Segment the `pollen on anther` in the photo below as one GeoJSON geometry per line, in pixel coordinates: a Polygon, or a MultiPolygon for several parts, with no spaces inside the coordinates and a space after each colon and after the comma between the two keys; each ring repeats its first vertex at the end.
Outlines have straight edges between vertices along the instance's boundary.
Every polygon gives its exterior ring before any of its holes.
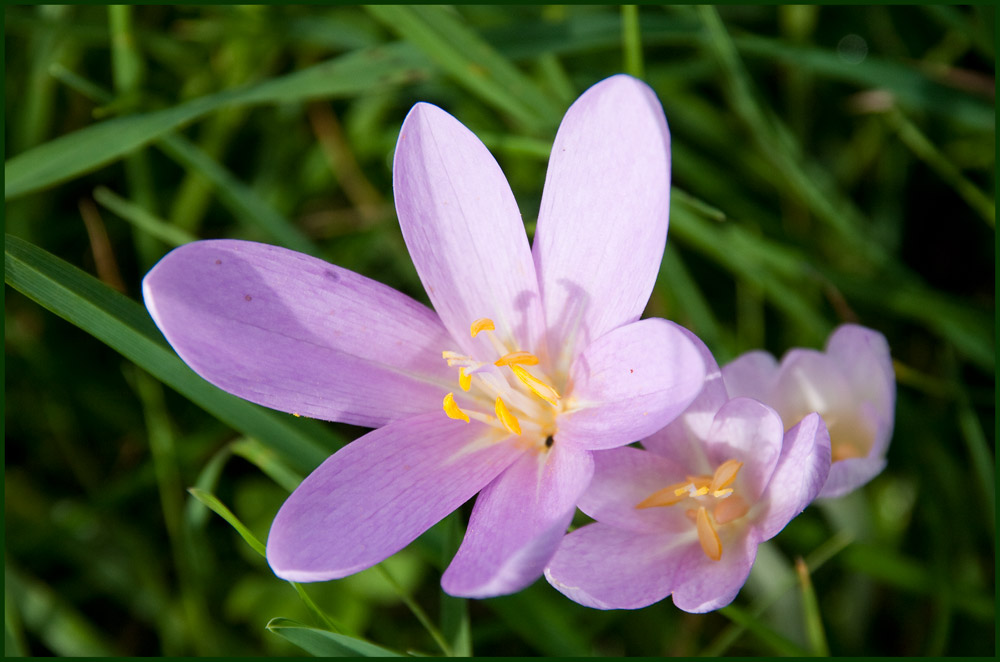
{"type": "Polygon", "coordinates": [[[480,318],[472,322],[470,330],[473,338],[477,336],[479,332],[486,330],[489,331],[495,330],[495,326],[492,320],[488,318],[480,318]]]}
{"type": "Polygon", "coordinates": [[[459,384],[463,391],[469,391],[471,387],[471,375],[465,374],[465,368],[463,367],[459,369],[459,384]]]}
{"type": "Polygon", "coordinates": [[[443,400],[443,408],[446,415],[450,418],[463,421],[469,424],[470,420],[468,415],[460,409],[455,401],[453,393],[448,393],[443,400]]]}
{"type": "Polygon", "coordinates": [[[523,365],[537,365],[539,361],[538,357],[526,351],[516,351],[507,354],[495,361],[494,365],[499,367],[518,364],[523,365]]]}
{"type": "Polygon", "coordinates": [[[534,394],[550,403],[552,406],[558,406],[559,395],[552,387],[533,376],[525,369],[519,365],[514,364],[509,366],[517,378],[529,388],[534,394]]]}
{"type": "Polygon", "coordinates": [[[515,416],[509,411],[502,399],[498,395],[495,405],[495,411],[499,419],[506,429],[512,433],[517,435],[521,434],[519,422],[515,416]]]}
{"type": "Polygon", "coordinates": [[[740,460],[730,459],[720,465],[716,470],[713,475],[710,487],[713,492],[722,490],[730,485],[735,479],[740,469],[744,465],[740,460]]]}

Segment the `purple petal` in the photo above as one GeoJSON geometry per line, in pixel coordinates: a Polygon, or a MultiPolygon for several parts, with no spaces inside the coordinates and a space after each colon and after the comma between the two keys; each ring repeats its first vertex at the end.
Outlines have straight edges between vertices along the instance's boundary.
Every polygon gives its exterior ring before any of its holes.
{"type": "Polygon", "coordinates": [[[769,353],[762,350],[754,350],[746,353],[738,357],[722,368],[722,374],[729,397],[749,397],[766,402],[774,386],[778,371],[778,361],[769,353]]]}
{"type": "Polygon", "coordinates": [[[814,413],[806,417],[785,434],[781,456],[761,501],[767,510],[756,521],[760,541],[769,539],[782,530],[788,522],[800,513],[816,498],[827,479],[831,464],[829,435],[820,416],[814,413]]]}
{"type": "Polygon", "coordinates": [[[484,360],[496,358],[491,348],[470,337],[470,324],[481,317],[494,320],[497,335],[514,349],[537,352],[543,337],[543,321],[535,269],[518,207],[499,165],[478,138],[448,113],[433,105],[418,102],[405,119],[397,143],[393,168],[394,196],[402,233],[416,268],[435,309],[464,352],[484,360]]]}
{"type": "Polygon", "coordinates": [[[557,443],[548,452],[531,450],[482,491],[475,504],[464,540],[442,579],[442,588],[449,594],[463,597],[484,598],[516,592],[539,578],[571,521],[577,501],[589,482],[593,471],[591,453],[557,443]]]}
{"type": "Polygon", "coordinates": [[[644,533],[689,530],[692,524],[679,508],[659,507],[636,509],[637,505],[653,494],[673,484],[683,481],[690,471],[666,458],[633,447],[621,447],[593,453],[595,469],[591,483],[578,502],[578,507],[589,516],[601,522],[620,528],[644,533]]]}
{"type": "Polygon", "coordinates": [[[687,473],[708,471],[709,467],[703,444],[714,421],[716,413],[729,399],[720,369],[707,346],[692,332],[682,327],[678,327],[692,342],[698,351],[706,367],[706,377],[704,385],[696,398],[676,420],[661,430],[644,439],[641,444],[649,450],[670,459],[686,469],[687,473]]]}
{"type": "Polygon", "coordinates": [[[378,426],[402,417],[440,407],[452,377],[439,353],[453,343],[436,315],[425,306],[384,285],[312,257],[278,247],[244,241],[218,240],[194,242],[171,251],[146,275],[142,286],[146,306],[158,327],[183,360],[205,380],[241,398],[282,411],[365,426],[378,426]]]}
{"type": "Polygon", "coordinates": [[[864,458],[849,458],[832,463],[827,480],[817,498],[836,498],[844,495],[868,483],[884,469],[886,465],[885,457],[873,456],[864,458]]]}
{"type": "Polygon", "coordinates": [[[895,408],[896,387],[894,370],[888,344],[884,336],[876,331],[857,325],[845,324],[835,330],[827,341],[827,354],[838,366],[850,385],[855,401],[865,403],[873,408],[866,416],[876,421],[875,439],[869,457],[879,457],[884,455],[892,434],[895,408]]]}
{"type": "Polygon", "coordinates": [[[470,423],[449,419],[440,411],[397,421],[364,436],[335,453],[307,477],[285,502],[273,522],[267,542],[267,559],[276,575],[290,581],[319,581],[343,577],[374,565],[399,550],[483,488],[523,453],[515,440],[492,427],[474,421],[470,423]]]}
{"type": "Polygon", "coordinates": [[[639,319],[651,292],[664,250],[668,221],[670,174],[669,132],[661,106],[651,88],[633,78],[619,74],[593,85],[567,110],[553,145],[539,213],[533,251],[541,285],[551,347],[562,349],[556,360],[557,369],[565,370],[579,351],[611,329],[639,319]]]}
{"type": "Polygon", "coordinates": [[[665,426],[683,411],[699,393],[705,381],[705,365],[698,350],[680,326],[662,319],[647,319],[617,328],[590,344],[574,362],[570,374],[570,392],[565,403],[569,411],[559,417],[558,439],[570,440],[574,444],[586,449],[603,449],[623,445],[645,437],[665,426]]]}
{"type": "Polygon", "coordinates": [[[847,412],[853,409],[854,397],[849,383],[832,358],[816,350],[795,348],[787,352],[781,363],[774,388],[767,403],[778,411],[787,427],[791,427],[809,413],[817,412],[824,416],[837,412],[847,412]]]}
{"type": "Polygon", "coordinates": [[[756,556],[757,542],[752,533],[735,527],[722,527],[719,532],[723,547],[722,558],[717,561],[709,559],[696,541],[688,546],[676,548],[676,553],[667,561],[674,564],[677,580],[673,595],[673,602],[680,609],[693,613],[703,613],[718,609],[731,603],[746,582],[756,556]]]}
{"type": "Polygon", "coordinates": [[[749,503],[755,503],[771,479],[781,453],[784,433],[781,419],[774,410],[759,402],[748,398],[735,398],[726,403],[719,411],[705,441],[705,447],[711,469],[710,473],[727,460],[733,459],[741,461],[743,465],[737,475],[737,492],[749,503]]]}
{"type": "Polygon", "coordinates": [[[603,609],[638,609],[657,602],[670,595],[675,580],[675,569],[669,554],[677,540],[675,536],[661,533],[640,533],[620,529],[600,523],[595,523],[583,527],[565,536],[545,572],[546,578],[552,586],[573,600],[588,607],[603,609]]]}

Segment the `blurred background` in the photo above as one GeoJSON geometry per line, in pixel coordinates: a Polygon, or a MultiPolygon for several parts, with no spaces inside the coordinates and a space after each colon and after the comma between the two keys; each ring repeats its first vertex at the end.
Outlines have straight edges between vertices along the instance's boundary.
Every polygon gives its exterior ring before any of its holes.
{"type": "Polygon", "coordinates": [[[995,10],[979,6],[531,7],[5,6],[5,187],[5,651],[7,655],[294,655],[336,651],[322,632],[337,630],[398,652],[493,655],[993,655],[995,651],[995,10]],[[895,432],[884,473],[853,495],[811,507],[761,550],[751,578],[732,606],[708,615],[688,615],[666,601],[642,610],[605,612],[582,608],[540,581],[520,594],[477,602],[442,597],[439,577],[462,535],[469,505],[378,567],[340,581],[296,587],[274,577],[247,539],[262,539],[286,494],[324,457],[365,430],[291,418],[231,399],[200,381],[170,351],[141,307],[140,279],[172,247],[198,238],[237,237],[288,246],[365,274],[427,302],[398,230],[392,203],[391,157],[401,120],[417,100],[440,104],[490,146],[509,179],[531,236],[550,146],[564,109],[591,84],[622,70],[642,78],[659,94],[671,127],[674,178],[668,247],[647,314],[671,318],[698,333],[722,363],[751,348],[821,347],[836,324],[855,321],[886,334],[894,356],[899,389],[895,432]],[[203,502],[245,526],[244,536],[203,502]]]}

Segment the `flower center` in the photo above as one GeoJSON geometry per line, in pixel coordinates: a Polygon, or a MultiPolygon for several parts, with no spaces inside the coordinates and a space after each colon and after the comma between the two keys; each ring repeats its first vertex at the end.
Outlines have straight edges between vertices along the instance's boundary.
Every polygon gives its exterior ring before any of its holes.
{"type": "MultiPolygon", "coordinates": [[[[455,392],[448,393],[443,399],[443,410],[448,417],[468,422],[473,419],[503,428],[515,435],[530,435],[543,443],[556,432],[555,418],[561,407],[561,397],[538,367],[539,359],[535,354],[505,345],[494,333],[495,326],[492,320],[482,317],[471,324],[470,331],[473,338],[483,334],[498,358],[491,362],[483,362],[448,350],[441,352],[449,367],[458,367],[458,379],[461,390],[457,399],[455,392]]],[[[546,448],[552,444],[544,443],[546,448]]]]}
{"type": "Polygon", "coordinates": [[[722,553],[722,544],[717,528],[740,518],[748,512],[749,507],[744,499],[737,494],[732,486],[743,463],[733,458],[719,465],[712,476],[687,476],[685,481],[673,484],[654,493],[636,505],[636,509],[684,504],[686,516],[694,523],[702,550],[712,560],[720,560],[722,553]]]}

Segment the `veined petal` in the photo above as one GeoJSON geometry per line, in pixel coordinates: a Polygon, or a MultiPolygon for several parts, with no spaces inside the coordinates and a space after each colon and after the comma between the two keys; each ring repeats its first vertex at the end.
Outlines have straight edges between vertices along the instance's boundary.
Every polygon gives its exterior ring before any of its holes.
{"type": "Polygon", "coordinates": [[[807,416],[785,434],[781,455],[761,500],[766,509],[759,517],[756,523],[760,541],[768,540],[782,530],[791,520],[805,509],[817,496],[827,480],[831,465],[830,442],[829,435],[821,417],[815,413],[807,416]]]}
{"type": "Polygon", "coordinates": [[[786,427],[791,427],[809,413],[817,412],[825,417],[853,411],[855,400],[850,384],[832,357],[816,350],[797,348],[787,352],[781,362],[769,403],[781,415],[786,427]]]}
{"type": "Polygon", "coordinates": [[[652,290],[665,245],[668,222],[670,175],[669,133],[662,108],[654,92],[645,84],[628,76],[616,75],[591,86],[566,112],[552,147],[532,252],[540,280],[551,350],[557,352],[556,369],[566,369],[579,351],[607,332],[639,318],[652,290]]]}
{"type": "Polygon", "coordinates": [[[752,532],[736,527],[723,527],[719,532],[722,543],[722,557],[717,561],[709,559],[696,541],[688,546],[675,548],[676,553],[665,561],[674,565],[677,580],[673,593],[673,602],[678,608],[691,613],[703,613],[718,609],[731,603],[746,582],[756,556],[758,542],[752,532]]]}
{"type": "Polygon", "coordinates": [[[643,446],[654,453],[670,459],[690,473],[709,474],[714,470],[705,452],[704,442],[719,410],[729,399],[722,372],[707,346],[692,332],[678,325],[679,330],[686,335],[698,351],[706,368],[706,376],[704,385],[696,398],[679,417],[664,428],[642,440],[643,446]]]}
{"type": "Polygon", "coordinates": [[[884,469],[887,463],[884,457],[875,455],[863,458],[850,458],[838,461],[831,464],[828,477],[816,498],[836,498],[844,495],[868,483],[884,469]]]}
{"type": "Polygon", "coordinates": [[[888,343],[882,334],[859,325],[845,324],[837,328],[827,341],[826,353],[835,362],[846,377],[856,401],[869,404],[873,410],[865,413],[876,421],[876,435],[869,457],[879,457],[884,454],[892,434],[895,412],[896,387],[895,376],[888,343]]]}
{"type": "Polygon", "coordinates": [[[770,407],[749,398],[734,398],[725,404],[719,411],[705,441],[706,451],[713,469],[728,460],[734,459],[744,463],[737,475],[738,492],[749,503],[755,503],[770,481],[782,450],[784,432],[781,418],[770,407]]]}
{"type": "Polygon", "coordinates": [[[393,422],[345,446],[309,475],[284,503],[273,522],[267,542],[267,559],[276,575],[286,580],[303,582],[328,580],[347,576],[371,566],[397,552],[492,481],[522,453],[515,439],[476,421],[469,423],[448,419],[438,411],[393,422]]]}
{"type": "Polygon", "coordinates": [[[544,328],[535,269],[518,207],[505,177],[495,159],[475,135],[445,111],[426,103],[417,103],[405,118],[396,147],[393,169],[394,197],[401,230],[417,271],[436,311],[463,351],[484,360],[496,358],[484,339],[472,340],[469,325],[479,318],[493,319],[500,341],[511,343],[511,349],[539,350],[544,328]]]}
{"type": "Polygon", "coordinates": [[[568,411],[559,417],[557,440],[566,440],[580,447],[595,450],[619,446],[644,438],[672,421],[695,399],[705,383],[705,366],[699,351],[677,324],[661,319],[647,319],[614,329],[589,345],[574,361],[570,374],[571,393],[567,403],[568,411]]]}
{"type": "Polygon", "coordinates": [[[275,246],[235,240],[209,240],[184,245],[167,254],[143,279],[143,294],[148,311],[173,348],[192,369],[212,384],[241,398],[282,411],[365,426],[378,426],[404,416],[436,409],[452,378],[439,354],[452,341],[432,310],[387,286],[315,258],[275,246]]]}
{"type": "Polygon", "coordinates": [[[774,386],[778,370],[778,363],[774,356],[764,350],[754,350],[741,355],[726,365],[722,367],[721,371],[726,388],[730,397],[749,397],[766,402],[774,386]]]}
{"type": "Polygon", "coordinates": [[[482,598],[512,593],[526,587],[540,577],[570,523],[578,499],[590,480],[593,470],[591,453],[556,443],[548,452],[530,450],[481,492],[475,504],[464,540],[442,579],[442,588],[449,594],[463,597],[482,598]]]}
{"type": "Polygon", "coordinates": [[[676,580],[674,567],[669,561],[671,552],[679,542],[675,535],[659,533],[642,533],[620,529],[601,523],[594,523],[580,528],[564,537],[545,571],[545,577],[552,586],[576,602],[596,609],[638,609],[657,602],[669,595],[676,580]]]}
{"type": "Polygon", "coordinates": [[[691,523],[681,508],[657,507],[637,509],[637,505],[656,492],[685,479],[691,473],[689,469],[659,455],[632,447],[622,447],[593,453],[594,465],[594,474],[590,484],[579,500],[578,506],[585,514],[603,523],[641,533],[685,531],[691,529],[691,523]]]}

